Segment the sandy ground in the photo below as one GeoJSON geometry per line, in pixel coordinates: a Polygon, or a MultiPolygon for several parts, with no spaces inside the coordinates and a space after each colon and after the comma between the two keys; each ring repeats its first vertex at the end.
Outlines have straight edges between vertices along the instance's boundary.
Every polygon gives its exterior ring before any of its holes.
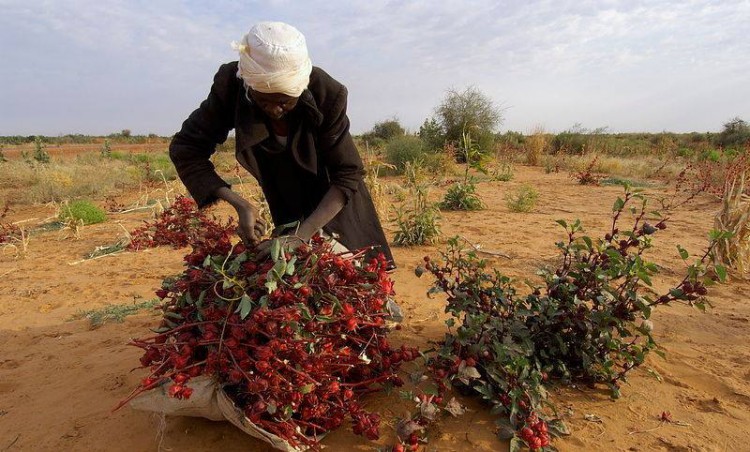
{"type": "MultiPolygon", "coordinates": [[[[142,451],[269,450],[265,445],[245,436],[229,424],[189,418],[161,418],[127,408],[111,414],[111,408],[135,386],[144,373],[136,369],[139,350],[125,345],[129,338],[143,335],[159,320],[149,311],[92,330],[86,320],[69,321],[79,311],[152,298],[163,277],[180,272],[183,250],[162,249],[118,255],[71,265],[97,246],[112,243],[123,234],[121,225],[130,230],[150,215],[145,212],[112,216],[108,222],[83,228],[78,239],[67,238],[65,232],[49,232],[32,236],[25,257],[16,257],[6,248],[0,258],[0,451],[142,451]]],[[[563,451],[591,450],[668,451],[729,451],[750,450],[745,434],[750,415],[750,307],[748,282],[734,280],[709,292],[713,308],[705,314],[680,305],[656,311],[654,318],[656,337],[667,351],[667,359],[651,356],[647,365],[661,376],[661,382],[644,368],[634,372],[619,401],[611,401],[605,392],[586,388],[553,390],[553,397],[572,430],[572,436],[554,443],[563,451]],[[658,416],[668,410],[678,423],[660,424],[658,416]]],[[[460,234],[483,248],[509,255],[497,259],[494,264],[518,280],[532,278],[538,266],[555,262],[555,242],[563,237],[555,220],[580,218],[591,232],[603,231],[620,187],[581,187],[565,174],[544,174],[540,169],[519,167],[512,182],[482,182],[479,191],[489,207],[483,212],[442,214],[444,235],[460,234]],[[503,195],[524,183],[532,183],[542,195],[534,213],[509,213],[503,195]]],[[[395,274],[397,299],[407,314],[403,330],[393,332],[393,342],[424,345],[443,336],[442,299],[429,299],[425,294],[429,281],[416,278],[412,270],[425,254],[435,254],[442,246],[394,250],[399,268],[395,274]]],[[[667,230],[660,234],[650,257],[664,268],[661,288],[676,280],[683,267],[675,249],[678,242],[696,254],[703,248],[717,202],[705,197],[676,212],[667,230]]],[[[509,447],[493,435],[493,417],[477,403],[464,399],[471,411],[459,419],[446,418],[430,432],[429,451],[503,451],[509,447]]],[[[375,445],[343,428],[330,434],[323,442],[331,451],[368,450],[393,442],[393,429],[383,424],[381,440],[375,445]]],[[[370,397],[367,406],[380,412],[388,423],[411,408],[410,403],[382,395],[370,397]]],[[[16,207],[10,219],[47,218],[55,213],[50,206],[16,207]]],[[[134,195],[123,194],[122,202],[127,203],[134,195]]],[[[220,216],[230,213],[226,208],[218,209],[220,216]]]]}

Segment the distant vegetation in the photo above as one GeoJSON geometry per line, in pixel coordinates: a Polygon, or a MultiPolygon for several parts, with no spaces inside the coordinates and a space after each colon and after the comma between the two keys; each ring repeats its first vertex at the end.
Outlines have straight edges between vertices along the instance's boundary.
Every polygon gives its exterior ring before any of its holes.
{"type": "Polygon", "coordinates": [[[112,144],[140,144],[168,142],[172,137],[162,137],[155,134],[141,135],[132,135],[129,129],[125,129],[118,133],[114,133],[106,136],[94,136],[78,134],[70,134],[58,136],[43,136],[39,135],[21,136],[0,136],[0,145],[21,145],[34,143],[38,140],[47,145],[82,144],[89,144],[104,143],[105,139],[112,144]]]}

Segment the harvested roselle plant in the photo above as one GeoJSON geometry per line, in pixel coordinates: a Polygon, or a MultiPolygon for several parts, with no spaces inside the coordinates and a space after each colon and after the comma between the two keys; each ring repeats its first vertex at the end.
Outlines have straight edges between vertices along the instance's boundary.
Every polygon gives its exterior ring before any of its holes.
{"type": "Polygon", "coordinates": [[[284,249],[278,240],[274,242],[269,256],[262,258],[240,244],[232,246],[228,240],[210,241],[210,246],[197,248],[186,257],[187,268],[178,278],[167,280],[157,293],[163,300],[163,319],[155,334],[131,342],[144,350],[140,364],[150,372],[127,401],[154,388],[167,388],[169,397],[188,399],[192,396],[189,384],[196,377],[212,377],[250,423],[282,439],[293,448],[318,448],[320,436],[349,420],[354,432],[370,439],[378,439],[380,416],[362,409],[361,395],[403,383],[397,372],[402,362],[416,358],[420,352],[410,347],[393,348],[387,338],[389,330],[389,300],[393,294],[393,282],[386,272],[387,262],[383,255],[367,260],[364,252],[334,253],[328,241],[316,235],[311,242],[293,250],[284,249]]]}

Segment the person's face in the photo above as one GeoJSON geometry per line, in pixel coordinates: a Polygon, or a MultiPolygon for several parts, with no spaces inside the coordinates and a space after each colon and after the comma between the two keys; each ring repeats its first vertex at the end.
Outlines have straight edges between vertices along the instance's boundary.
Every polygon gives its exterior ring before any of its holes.
{"type": "Polygon", "coordinates": [[[277,93],[262,93],[248,88],[248,91],[253,100],[264,113],[273,120],[278,120],[295,108],[299,98],[277,93]]]}

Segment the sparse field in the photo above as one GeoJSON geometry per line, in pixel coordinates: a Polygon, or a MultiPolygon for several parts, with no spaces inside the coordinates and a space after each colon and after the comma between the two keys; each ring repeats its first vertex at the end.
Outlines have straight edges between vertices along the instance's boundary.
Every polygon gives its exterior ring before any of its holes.
{"type": "MultiPolygon", "coordinates": [[[[181,272],[184,251],[161,248],[137,252],[123,252],[93,260],[81,260],[96,248],[114,243],[154,213],[148,208],[108,216],[106,222],[82,226],[75,235],[68,229],[38,230],[22,245],[3,246],[0,265],[0,451],[272,450],[226,423],[186,418],[163,419],[132,410],[109,411],[139,383],[138,349],[123,345],[132,337],[139,337],[159,320],[147,307],[117,323],[116,318],[128,312],[122,305],[148,306],[163,278],[181,272]],[[70,320],[110,306],[102,325],[92,329],[89,319],[70,320]]],[[[705,313],[680,305],[654,312],[655,336],[667,353],[666,359],[649,356],[646,367],[634,371],[619,400],[612,402],[605,391],[586,388],[555,391],[552,396],[573,434],[554,443],[561,451],[598,450],[728,451],[747,450],[745,429],[750,418],[750,282],[734,279],[709,291],[712,308],[705,313]],[[670,412],[675,423],[659,423],[661,412],[670,412]]],[[[563,237],[556,219],[581,219],[589,232],[600,233],[609,225],[613,200],[623,192],[617,185],[581,186],[566,171],[581,162],[568,161],[560,172],[516,164],[511,181],[503,182],[486,177],[477,182],[477,191],[486,205],[485,211],[442,213],[442,236],[460,235],[486,250],[505,255],[492,261],[508,275],[519,279],[532,278],[537,268],[554,262],[558,255],[554,243],[563,237]],[[530,213],[510,212],[505,196],[527,184],[533,185],[539,196],[530,213]]],[[[164,144],[111,149],[124,155],[106,159],[106,166],[98,166],[99,146],[69,145],[48,150],[56,164],[48,169],[25,169],[12,148],[6,147],[7,166],[0,187],[0,208],[9,200],[12,208],[5,219],[29,230],[57,218],[59,201],[85,196],[105,208],[105,201],[131,208],[164,203],[185,190],[164,165],[164,144]],[[126,154],[146,152],[153,156],[130,158],[126,154]]],[[[392,342],[423,346],[442,337],[445,330],[443,297],[427,298],[429,279],[417,279],[413,270],[425,254],[436,254],[444,245],[393,249],[399,267],[394,275],[398,302],[405,311],[404,329],[392,332],[392,342]]],[[[667,230],[659,235],[649,257],[663,268],[660,289],[675,281],[685,269],[675,246],[679,244],[696,254],[704,248],[720,202],[705,194],[674,213],[667,230]]],[[[446,418],[430,431],[429,451],[485,451],[508,450],[494,435],[494,416],[476,402],[466,398],[470,411],[460,418],[446,418]]],[[[625,159],[604,159],[596,170],[618,176],[640,179],[648,192],[665,194],[668,188],[658,179],[645,179],[656,166],[625,159]]],[[[341,427],[322,442],[332,451],[373,450],[373,444],[341,427]]],[[[413,409],[412,403],[381,394],[371,397],[367,407],[382,414],[384,423],[413,409]]],[[[217,154],[217,167],[242,193],[255,193],[250,177],[236,170],[232,153],[217,154]]],[[[393,444],[394,431],[384,424],[379,445],[393,444]]],[[[438,202],[447,188],[435,185],[429,199],[438,202]]],[[[383,190],[390,204],[397,203],[398,190],[383,190]]],[[[224,204],[214,212],[224,218],[233,212],[224,204]]],[[[401,181],[391,176],[380,181],[386,188],[401,181]]],[[[396,225],[384,220],[388,236],[392,239],[396,225]]],[[[678,171],[665,165],[670,176],[678,171]]]]}

